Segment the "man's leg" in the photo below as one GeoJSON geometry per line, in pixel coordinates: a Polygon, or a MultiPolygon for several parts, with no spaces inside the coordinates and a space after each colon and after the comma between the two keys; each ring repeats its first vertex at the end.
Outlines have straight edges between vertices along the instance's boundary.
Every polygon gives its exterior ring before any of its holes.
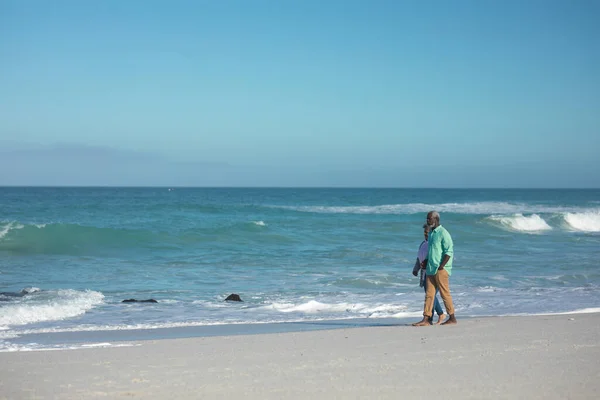
{"type": "MultiPolygon", "coordinates": [[[[425,295],[425,299],[426,298],[428,283],[427,285],[427,280],[425,276],[424,287],[423,285],[425,295]]],[[[433,322],[433,310],[430,315],[431,315],[430,318],[430,322],[433,322]]],[[[437,298],[434,297],[434,298],[437,302],[437,298]]],[[[424,310],[428,312],[429,310],[424,310]]],[[[435,304],[434,307],[435,309],[435,304]]],[[[424,314],[425,316],[425,313],[424,314]]],[[[429,315],[428,313],[427,314],[429,315]]]]}
{"type": "Polygon", "coordinates": [[[430,320],[432,316],[432,312],[435,294],[437,286],[435,276],[431,276],[427,275],[426,277],[427,287],[424,305],[423,319],[419,322],[413,324],[413,326],[421,326],[432,325],[430,320]]]}
{"type": "Polygon", "coordinates": [[[454,313],[454,308],[452,298],[449,287],[449,276],[447,270],[439,270],[435,276],[436,280],[436,285],[439,290],[447,312],[449,315],[449,319],[442,325],[451,324],[456,324],[456,319],[454,313]]]}

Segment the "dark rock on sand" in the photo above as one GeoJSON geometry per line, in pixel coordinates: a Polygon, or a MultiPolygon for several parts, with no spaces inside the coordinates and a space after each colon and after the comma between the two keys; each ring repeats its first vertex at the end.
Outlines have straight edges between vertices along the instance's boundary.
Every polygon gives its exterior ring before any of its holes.
{"type": "Polygon", "coordinates": [[[127,300],[123,300],[122,303],[132,303],[136,302],[147,303],[158,303],[158,301],[154,299],[139,300],[133,299],[125,299],[127,300]]]}
{"type": "Polygon", "coordinates": [[[230,294],[225,300],[225,301],[229,301],[242,302],[242,300],[238,294],[230,294]]]}
{"type": "Polygon", "coordinates": [[[31,287],[27,287],[18,292],[0,292],[0,301],[7,301],[14,298],[18,298],[35,293],[40,292],[40,288],[31,287]]]}

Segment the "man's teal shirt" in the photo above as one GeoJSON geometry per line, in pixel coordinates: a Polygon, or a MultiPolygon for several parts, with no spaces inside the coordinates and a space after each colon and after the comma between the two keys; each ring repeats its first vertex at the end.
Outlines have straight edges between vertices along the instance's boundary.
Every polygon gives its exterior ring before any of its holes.
{"type": "Polygon", "coordinates": [[[440,225],[429,233],[428,260],[426,271],[426,275],[433,275],[437,274],[440,265],[445,255],[448,255],[450,258],[444,268],[450,276],[452,272],[453,252],[453,241],[448,231],[440,225]]]}

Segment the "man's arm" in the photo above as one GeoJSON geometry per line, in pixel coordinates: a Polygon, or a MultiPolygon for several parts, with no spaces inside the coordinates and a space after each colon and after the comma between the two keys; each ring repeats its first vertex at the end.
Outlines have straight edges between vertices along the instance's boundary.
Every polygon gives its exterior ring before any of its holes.
{"type": "Polygon", "coordinates": [[[438,270],[442,270],[450,259],[450,256],[446,254],[446,255],[443,256],[442,263],[441,261],[439,268],[438,266],[438,270]]]}
{"type": "Polygon", "coordinates": [[[438,270],[442,270],[448,262],[453,255],[453,242],[451,237],[446,230],[445,233],[442,237],[442,243],[441,241],[442,251],[443,256],[439,268],[438,266],[438,270]]]}

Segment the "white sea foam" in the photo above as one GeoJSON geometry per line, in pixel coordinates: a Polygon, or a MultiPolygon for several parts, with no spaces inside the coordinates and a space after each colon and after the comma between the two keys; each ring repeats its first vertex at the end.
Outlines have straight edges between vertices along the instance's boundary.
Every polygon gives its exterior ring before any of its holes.
{"type": "Polygon", "coordinates": [[[254,224],[258,226],[266,226],[266,223],[263,221],[253,221],[254,224]]]}
{"type": "Polygon", "coordinates": [[[34,343],[24,344],[14,344],[0,341],[0,352],[17,352],[48,351],[71,350],[95,348],[122,347],[132,347],[141,346],[141,343],[118,343],[114,344],[110,343],[97,343],[74,345],[46,345],[34,343]]]}
{"type": "MultiPolygon", "coordinates": [[[[22,224],[14,221],[2,221],[3,227],[1,224],[0,227],[0,239],[2,239],[12,230],[19,230],[25,228],[25,225],[22,224]]],[[[45,224],[34,224],[34,226],[36,226],[40,228],[42,228],[46,226],[45,224]]]]}
{"type": "Polygon", "coordinates": [[[298,312],[308,314],[317,314],[321,313],[334,314],[342,314],[344,315],[351,314],[357,317],[386,317],[403,316],[407,307],[399,304],[376,304],[348,303],[344,302],[331,304],[319,302],[315,300],[311,300],[307,302],[298,304],[288,303],[274,303],[262,308],[270,309],[285,313],[298,312]]]}
{"type": "Polygon", "coordinates": [[[407,305],[391,304],[381,304],[373,307],[366,307],[364,311],[368,313],[368,318],[387,318],[392,317],[397,318],[410,317],[414,317],[422,315],[422,310],[411,312],[407,310],[407,305]]]}
{"type": "MultiPolygon", "coordinates": [[[[419,318],[423,316],[423,314],[422,310],[418,310],[420,311],[408,312],[399,312],[389,316],[386,315],[385,317],[402,318],[415,318],[419,317],[419,318]]],[[[372,317],[379,317],[376,315],[372,315],[372,317]]]]}
{"type": "Polygon", "coordinates": [[[587,209],[579,207],[549,206],[520,203],[496,202],[467,202],[465,203],[441,203],[437,204],[419,203],[394,204],[371,206],[273,206],[273,207],[303,212],[322,213],[369,214],[406,214],[425,213],[432,210],[447,213],[470,214],[502,214],[537,213],[551,213],[582,212],[587,209]]]}
{"type": "Polygon", "coordinates": [[[515,214],[510,216],[491,216],[487,219],[500,223],[500,225],[514,231],[525,232],[536,232],[552,230],[552,227],[542,218],[538,214],[533,214],[529,216],[525,216],[522,214],[515,214]]]}
{"type": "Polygon", "coordinates": [[[37,322],[61,320],[84,314],[88,310],[102,303],[104,298],[103,294],[99,292],[89,290],[85,291],[79,291],[69,289],[50,292],[44,292],[45,296],[34,299],[29,299],[12,304],[9,304],[0,308],[0,326],[7,326],[24,325],[37,322]]]}
{"type": "MultiPolygon", "coordinates": [[[[302,322],[307,320],[298,318],[300,319],[292,319],[284,321],[274,319],[256,320],[246,320],[240,321],[223,319],[218,321],[196,321],[176,322],[154,323],[149,323],[110,325],[81,325],[67,328],[61,327],[16,330],[8,330],[0,332],[0,341],[4,339],[10,339],[25,335],[34,334],[54,333],[77,332],[117,331],[148,330],[189,327],[218,326],[227,325],[260,324],[302,322]]],[[[310,321],[318,321],[325,320],[325,318],[315,318],[310,321]]],[[[339,319],[352,319],[350,318],[336,318],[339,319]]]]}
{"type": "Polygon", "coordinates": [[[107,347],[112,346],[112,344],[107,342],[103,342],[105,343],[98,343],[82,344],[81,347],[86,348],[92,348],[103,347],[107,347]]]}
{"type": "Polygon", "coordinates": [[[264,307],[264,308],[286,313],[293,312],[299,312],[313,314],[325,312],[332,313],[347,313],[349,312],[364,313],[368,312],[366,305],[359,303],[344,303],[330,304],[319,302],[315,300],[311,300],[307,302],[299,304],[287,303],[274,303],[264,307]]]}
{"type": "Polygon", "coordinates": [[[545,316],[554,315],[570,315],[596,313],[600,313],[600,308],[585,308],[583,309],[578,309],[570,311],[561,312],[535,313],[530,314],[524,313],[514,313],[502,314],[498,316],[522,316],[541,315],[545,316]]]}
{"type": "Polygon", "coordinates": [[[180,303],[180,301],[175,299],[160,299],[160,303],[165,304],[176,304],[180,303]]]}
{"type": "Polygon", "coordinates": [[[596,210],[596,211],[583,212],[579,213],[565,213],[563,216],[564,219],[569,228],[576,231],[589,232],[600,232],[600,211],[596,210]]]}
{"type": "Polygon", "coordinates": [[[40,292],[41,289],[36,287],[26,287],[21,290],[21,293],[28,294],[37,293],[35,292],[40,292]]]}
{"type": "Polygon", "coordinates": [[[281,303],[274,303],[266,308],[271,308],[284,313],[292,312],[315,313],[326,311],[346,311],[350,305],[345,303],[335,305],[322,303],[314,300],[307,301],[309,302],[299,304],[281,303]]]}
{"type": "Polygon", "coordinates": [[[494,292],[503,291],[505,290],[492,286],[483,286],[485,287],[480,287],[476,289],[476,292],[485,293],[489,293],[494,292]]]}
{"type": "Polygon", "coordinates": [[[4,226],[0,227],[0,239],[3,239],[13,226],[14,222],[9,222],[4,226]]]}
{"type": "Polygon", "coordinates": [[[568,312],[558,313],[556,313],[560,315],[577,314],[583,314],[594,313],[598,313],[600,312],[600,308],[583,308],[585,309],[580,309],[568,312]]]}

